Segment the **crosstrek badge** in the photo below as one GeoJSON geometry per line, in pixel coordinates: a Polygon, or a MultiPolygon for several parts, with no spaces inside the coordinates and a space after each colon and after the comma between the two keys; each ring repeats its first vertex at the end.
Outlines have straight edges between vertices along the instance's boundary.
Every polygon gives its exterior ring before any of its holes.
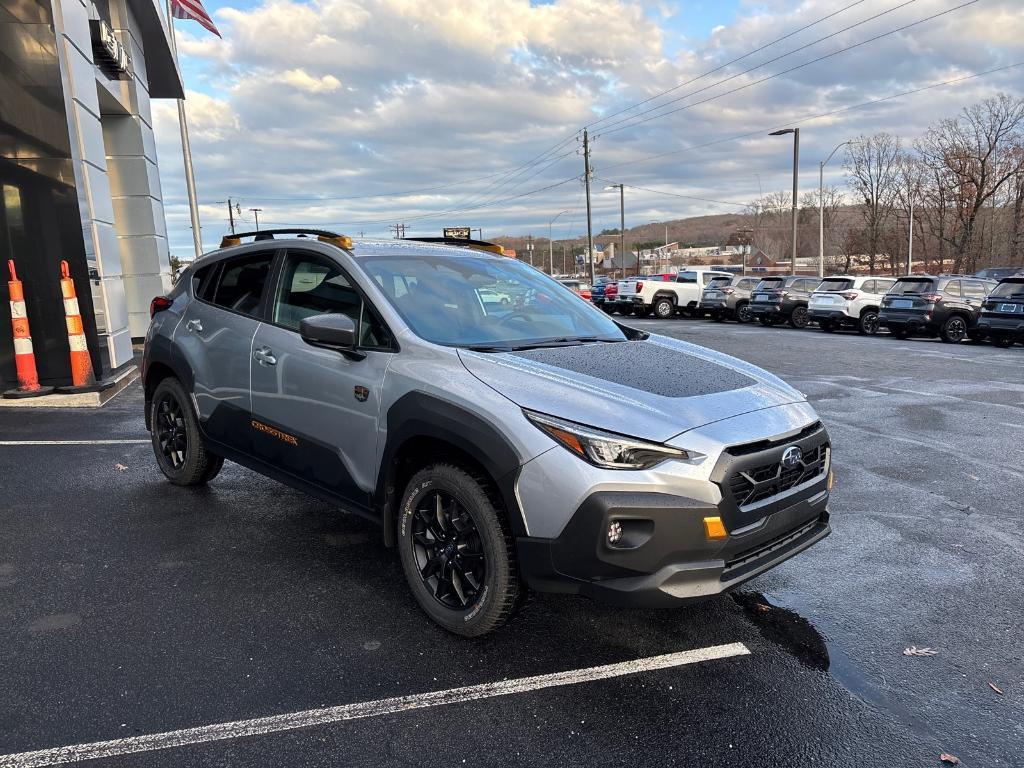
{"type": "Polygon", "coordinates": [[[294,446],[298,446],[298,438],[262,423],[254,419],[251,422],[251,426],[258,431],[276,438],[294,446]]]}

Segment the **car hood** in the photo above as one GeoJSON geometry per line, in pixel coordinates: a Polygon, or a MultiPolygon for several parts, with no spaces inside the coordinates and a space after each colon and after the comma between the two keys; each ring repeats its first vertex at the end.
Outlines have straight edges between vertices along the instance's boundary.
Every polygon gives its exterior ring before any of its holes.
{"type": "Polygon", "coordinates": [[[463,364],[477,378],[523,408],[645,440],[664,442],[682,433],[713,422],[770,407],[805,401],[803,395],[770,373],[735,358],[671,338],[652,335],[645,340],[587,344],[498,353],[458,350],[463,364]]]}

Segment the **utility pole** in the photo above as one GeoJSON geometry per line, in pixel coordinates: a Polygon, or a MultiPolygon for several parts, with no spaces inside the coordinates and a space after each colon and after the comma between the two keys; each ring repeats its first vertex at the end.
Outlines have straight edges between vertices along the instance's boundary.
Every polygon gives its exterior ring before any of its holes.
{"type": "Polygon", "coordinates": [[[563,274],[567,274],[566,251],[566,247],[564,241],[561,246],[562,254],[563,274]]]}
{"type": "Polygon", "coordinates": [[[227,200],[230,228],[232,234],[235,234],[234,213],[231,199],[230,196],[227,200]]]}
{"type": "Polygon", "coordinates": [[[587,221],[587,257],[590,262],[590,276],[591,286],[596,280],[596,270],[593,256],[594,248],[593,242],[591,196],[590,182],[591,178],[590,153],[588,130],[585,128],[583,132],[584,158],[585,173],[584,174],[586,201],[587,221]]]}
{"type": "Polygon", "coordinates": [[[790,128],[772,132],[768,135],[775,136],[793,134],[794,138],[793,147],[793,187],[792,210],[792,240],[791,263],[791,275],[796,275],[797,259],[798,199],[799,148],[800,128],[790,128]]]}
{"type": "Polygon", "coordinates": [[[406,225],[403,223],[397,223],[388,227],[393,230],[395,239],[402,239],[405,237],[405,233],[406,225]]]}
{"type": "Polygon", "coordinates": [[[533,254],[534,247],[533,244],[533,239],[532,235],[528,235],[526,248],[528,253],[529,262],[531,267],[534,265],[533,254]]]}
{"type": "Polygon", "coordinates": [[[259,223],[259,219],[258,214],[264,209],[258,208],[251,208],[250,211],[254,213],[255,219],[255,225],[257,230],[260,230],[259,223]]]}
{"type": "Polygon", "coordinates": [[[914,229],[914,200],[912,192],[911,194],[909,204],[909,236],[908,249],[907,272],[907,276],[912,274],[913,251],[914,229]]]}

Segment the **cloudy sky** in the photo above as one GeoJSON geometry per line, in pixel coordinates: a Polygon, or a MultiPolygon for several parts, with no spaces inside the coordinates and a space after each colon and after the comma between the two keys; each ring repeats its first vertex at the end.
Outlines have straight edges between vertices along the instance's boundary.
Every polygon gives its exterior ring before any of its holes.
{"type": "MultiPolygon", "coordinates": [[[[595,231],[618,224],[618,196],[602,187],[626,183],[627,227],[655,220],[733,211],[759,194],[790,185],[791,139],[766,135],[769,130],[792,124],[801,126],[801,189],[816,188],[818,163],[838,142],[886,129],[912,139],[934,121],[998,91],[1021,95],[1024,67],[867,105],[885,97],[1024,61],[1024,17],[1018,0],[715,0],[668,2],[606,0],[205,0],[223,41],[191,22],[176,22],[206,248],[213,247],[227,227],[226,199],[237,199],[249,224],[252,208],[262,208],[261,225],[320,225],[353,235],[386,236],[392,223],[406,221],[409,234],[439,234],[443,226],[481,227],[485,237],[509,234],[545,235],[555,214],[554,237],[571,237],[586,231],[578,132],[589,125],[593,141],[595,231]]],[[[190,258],[191,238],[174,102],[153,103],[172,253],[190,258]]],[[[828,182],[842,182],[839,158],[829,167],[828,182]]]]}

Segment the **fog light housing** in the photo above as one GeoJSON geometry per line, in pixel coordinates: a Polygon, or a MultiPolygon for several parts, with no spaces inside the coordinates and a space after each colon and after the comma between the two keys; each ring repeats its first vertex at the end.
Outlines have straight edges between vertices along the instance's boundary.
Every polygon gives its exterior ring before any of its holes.
{"type": "Polygon", "coordinates": [[[614,521],[609,524],[607,531],[607,539],[608,543],[613,545],[618,543],[622,538],[622,528],[621,523],[617,521],[614,521]]]}

